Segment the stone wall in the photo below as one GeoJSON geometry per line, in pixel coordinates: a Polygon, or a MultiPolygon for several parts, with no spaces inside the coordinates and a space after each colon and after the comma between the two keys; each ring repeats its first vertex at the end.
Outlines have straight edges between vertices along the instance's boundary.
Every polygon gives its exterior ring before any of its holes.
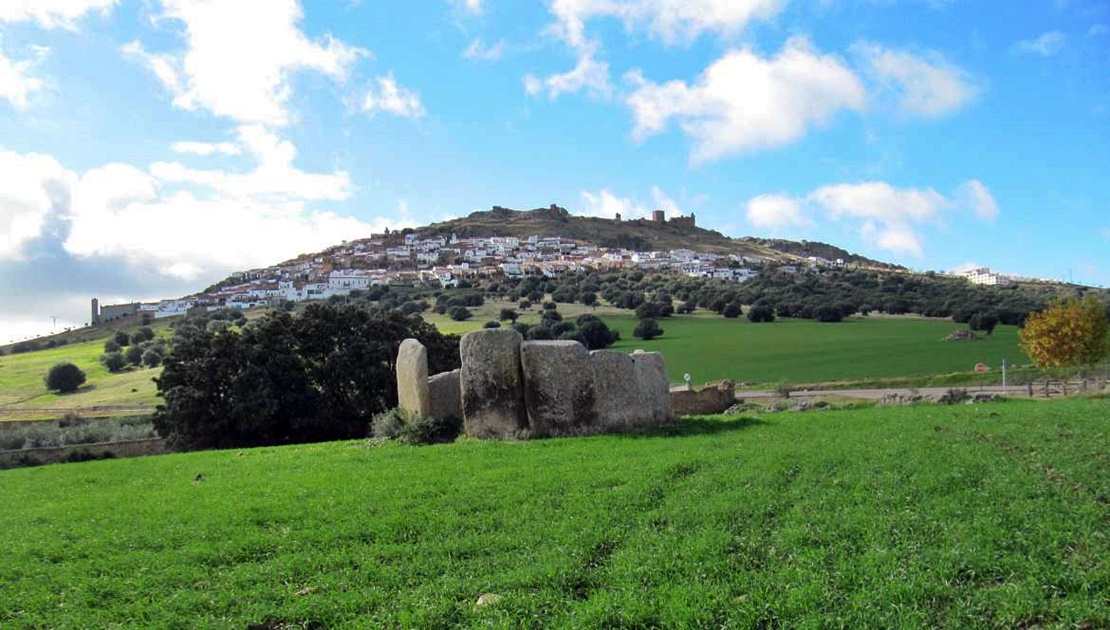
{"type": "Polygon", "coordinates": [[[423,347],[414,340],[405,340],[397,360],[398,384],[409,389],[400,398],[400,408],[412,414],[437,417],[462,416],[465,434],[480,438],[523,438],[590,434],[653,426],[670,421],[673,417],[663,355],[638,351],[631,355],[605,350],[589,352],[577,341],[524,341],[519,333],[511,329],[485,329],[465,334],[460,344],[461,370],[426,377],[426,359],[421,363],[423,347]]]}
{"type": "Polygon", "coordinates": [[[684,386],[677,387],[670,390],[670,397],[672,409],[675,416],[716,414],[723,412],[735,404],[735,385],[730,379],[715,383],[709,383],[701,389],[695,389],[684,386]]]}

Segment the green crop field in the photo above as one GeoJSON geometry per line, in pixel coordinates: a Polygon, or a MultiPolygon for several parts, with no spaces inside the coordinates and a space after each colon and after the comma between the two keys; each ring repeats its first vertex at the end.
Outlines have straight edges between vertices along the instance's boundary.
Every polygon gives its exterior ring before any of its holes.
{"type": "Polygon", "coordinates": [[[925,406],[693,419],[643,436],[608,436],[515,443],[466,441],[437,447],[373,446],[363,441],[101,461],[0,472],[0,626],[5,628],[180,627],[526,627],[1028,627],[1097,628],[1110,626],[1110,401],[1095,399],[948,407],[925,406]],[[496,595],[488,606],[474,605],[482,594],[496,595]]]}

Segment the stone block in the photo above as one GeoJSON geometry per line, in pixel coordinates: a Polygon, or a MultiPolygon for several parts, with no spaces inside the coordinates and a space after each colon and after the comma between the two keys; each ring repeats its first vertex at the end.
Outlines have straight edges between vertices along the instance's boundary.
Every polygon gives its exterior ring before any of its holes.
{"type": "Polygon", "coordinates": [[[398,405],[401,410],[413,416],[428,416],[431,411],[431,403],[428,385],[428,376],[427,353],[426,348],[416,339],[409,338],[402,341],[399,350],[396,363],[396,368],[398,395],[398,405]]]}
{"type": "Polygon", "coordinates": [[[437,418],[453,417],[463,419],[463,414],[461,393],[460,370],[456,369],[451,371],[437,374],[429,378],[428,383],[431,405],[431,416],[437,418]]]}
{"type": "Polygon", "coordinates": [[[524,341],[520,349],[522,370],[524,377],[524,395],[530,431],[533,436],[577,435],[596,431],[595,393],[588,350],[581,343],[572,340],[524,341]]]}
{"type": "Polygon", "coordinates": [[[515,437],[528,426],[523,393],[523,382],[521,369],[520,348],[523,339],[519,332],[511,329],[485,329],[465,334],[460,343],[462,366],[460,375],[464,430],[467,435],[480,438],[502,437],[515,437]]]}
{"type": "Polygon", "coordinates": [[[657,352],[644,352],[638,349],[632,355],[636,385],[643,403],[645,412],[644,424],[653,425],[669,422],[672,418],[669,387],[663,355],[657,352]]]}
{"type": "Polygon", "coordinates": [[[633,358],[625,353],[609,350],[597,350],[590,353],[591,370],[596,398],[597,423],[601,431],[644,425],[650,413],[642,401],[636,378],[633,358]]]}

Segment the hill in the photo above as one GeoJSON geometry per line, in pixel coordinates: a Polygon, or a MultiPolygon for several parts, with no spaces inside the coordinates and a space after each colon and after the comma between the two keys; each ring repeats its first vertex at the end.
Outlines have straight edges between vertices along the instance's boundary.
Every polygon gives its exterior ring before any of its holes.
{"type": "Polygon", "coordinates": [[[143,626],[264,628],[351,627],[872,627],[1105,627],[1110,620],[1110,540],[1105,533],[1110,476],[1105,474],[1107,400],[1052,401],[695,418],[645,435],[560,439],[520,443],[467,441],[435,447],[349,442],[183,454],[0,471],[0,549],[0,626],[7,628],[143,626]]]}
{"type": "Polygon", "coordinates": [[[894,269],[898,266],[856,255],[834,246],[816,242],[802,242],[748,237],[730,238],[718,232],[696,226],[694,215],[661,221],[649,219],[622,220],[571,215],[566,209],[553,204],[547,208],[519,211],[497,206],[488,211],[476,211],[467,216],[412,230],[419,235],[463,238],[496,236],[526,238],[534,235],[544,237],[558,236],[592,243],[599,246],[645,251],[670,251],[682,249],[718,254],[733,254],[784,262],[816,255],[829,260],[840,259],[865,266],[894,269]]]}

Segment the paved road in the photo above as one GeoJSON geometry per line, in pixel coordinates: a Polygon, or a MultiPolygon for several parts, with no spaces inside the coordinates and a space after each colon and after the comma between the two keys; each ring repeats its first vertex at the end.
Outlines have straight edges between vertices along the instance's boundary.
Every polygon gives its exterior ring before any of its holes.
{"type": "MultiPolygon", "coordinates": [[[[792,391],[790,397],[794,399],[827,396],[837,396],[878,400],[890,395],[909,396],[915,393],[922,396],[935,398],[946,393],[952,387],[928,387],[918,389],[914,392],[907,388],[873,389],[798,390],[792,391]]],[[[964,387],[971,394],[978,392],[982,392],[1002,394],[1013,397],[1028,395],[1028,390],[1026,386],[1009,386],[1004,389],[1001,385],[985,385],[964,387]]],[[[736,392],[736,399],[762,399],[779,397],[778,392],[765,390],[753,391],[743,390],[736,392]]]]}

